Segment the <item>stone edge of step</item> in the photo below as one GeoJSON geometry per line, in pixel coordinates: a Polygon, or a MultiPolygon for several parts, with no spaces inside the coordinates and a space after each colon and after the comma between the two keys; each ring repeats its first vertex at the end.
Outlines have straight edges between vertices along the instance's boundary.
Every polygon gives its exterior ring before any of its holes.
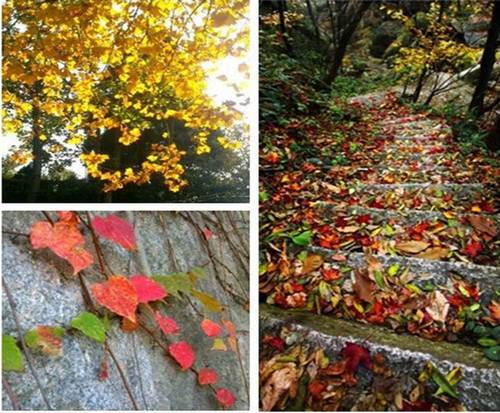
{"type": "MultiPolygon", "coordinates": [[[[409,267],[415,276],[414,281],[427,281],[431,280],[441,285],[445,285],[450,278],[450,273],[455,274],[466,281],[479,284],[481,288],[487,288],[500,289],[500,267],[485,266],[469,263],[441,261],[439,260],[430,260],[419,258],[400,256],[374,255],[378,262],[387,267],[397,263],[402,268],[409,267]]],[[[328,258],[337,255],[342,255],[347,257],[346,264],[358,268],[366,264],[366,255],[361,252],[357,252],[347,253],[341,250],[332,250],[313,246],[306,248],[312,253],[321,255],[328,258]]]]}
{"type": "MultiPolygon", "coordinates": [[[[315,207],[319,210],[327,210],[332,213],[339,212],[346,212],[353,215],[367,214],[380,219],[389,219],[404,220],[411,224],[417,223],[423,220],[439,220],[446,221],[447,219],[442,212],[438,211],[412,210],[405,210],[405,212],[395,210],[374,208],[359,206],[354,206],[338,207],[331,203],[320,201],[315,203],[315,207]]],[[[493,220],[500,226],[500,214],[463,213],[456,213],[453,218],[461,219],[470,216],[479,216],[493,220]]],[[[459,225],[464,226],[464,224],[459,225]]]]}
{"type": "Polygon", "coordinates": [[[367,325],[353,321],[333,319],[323,315],[308,315],[316,319],[312,326],[304,322],[299,315],[302,311],[278,309],[269,305],[261,304],[259,309],[261,330],[275,330],[283,326],[293,326],[294,330],[302,333],[302,339],[314,343],[330,351],[339,352],[347,342],[355,342],[369,349],[372,354],[378,352],[384,354],[390,367],[400,372],[410,372],[416,376],[420,370],[430,360],[442,371],[448,372],[453,368],[458,367],[462,369],[463,378],[457,387],[462,402],[469,410],[495,410],[500,403],[500,366],[486,359],[479,350],[464,345],[451,343],[439,343],[440,348],[445,347],[443,351],[437,352],[438,347],[434,342],[415,336],[404,335],[403,337],[410,337],[412,341],[404,341],[413,345],[401,346],[402,340],[399,335],[383,327],[367,325]],[[337,328],[338,333],[334,334],[327,328],[335,323],[340,324],[337,328]],[[462,352],[457,350],[467,351],[467,360],[475,360],[468,363],[462,355],[462,352]],[[358,336],[352,333],[352,329],[361,331],[358,336]],[[280,317],[279,313],[283,313],[284,317],[280,317]],[[375,330],[380,334],[372,334],[375,330]]]}

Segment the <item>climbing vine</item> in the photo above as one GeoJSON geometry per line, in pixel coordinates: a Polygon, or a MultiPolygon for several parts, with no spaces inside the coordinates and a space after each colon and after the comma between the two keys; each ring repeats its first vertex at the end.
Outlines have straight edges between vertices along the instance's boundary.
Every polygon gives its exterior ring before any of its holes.
{"type": "MultiPolygon", "coordinates": [[[[197,368],[197,355],[191,344],[183,336],[184,326],[177,322],[168,309],[171,299],[184,297],[196,299],[207,312],[215,313],[218,319],[208,317],[197,311],[200,316],[199,328],[212,342],[211,351],[226,351],[228,346],[242,363],[235,326],[229,318],[224,307],[215,297],[196,289],[198,279],[208,279],[203,267],[196,267],[186,272],[178,272],[165,275],[137,274],[129,276],[111,273],[100,244],[100,239],[104,238],[129,251],[136,251],[140,248],[130,223],[116,215],[98,216],[65,211],[57,213],[56,222],[45,212],[45,220],[38,221],[32,226],[29,234],[10,233],[17,236],[22,235],[28,236],[32,249],[48,249],[71,265],[75,276],[79,279],[83,298],[87,308],[71,320],[68,325],[39,325],[24,333],[16,321],[18,338],[11,335],[3,335],[2,371],[24,372],[26,363],[36,378],[29,351],[36,351],[50,357],[61,356],[63,338],[68,331],[81,334],[103,346],[103,356],[98,371],[98,378],[103,381],[108,379],[108,356],[112,360],[118,371],[134,409],[140,409],[108,340],[108,333],[114,320],[119,318],[123,332],[131,334],[141,329],[163,350],[165,357],[176,363],[181,371],[195,375],[199,386],[208,390],[223,408],[231,408],[237,399],[231,390],[218,385],[220,376],[212,367],[197,368]],[[85,270],[94,264],[94,255],[85,248],[85,239],[82,233],[82,226],[88,228],[91,233],[102,280],[88,285],[85,270]]],[[[16,320],[15,308],[8,286],[3,278],[4,288],[16,320]]],[[[8,387],[8,393],[14,407],[18,406],[14,393],[4,378],[4,387],[8,387]]],[[[213,235],[208,228],[202,233],[205,240],[213,235]]]]}

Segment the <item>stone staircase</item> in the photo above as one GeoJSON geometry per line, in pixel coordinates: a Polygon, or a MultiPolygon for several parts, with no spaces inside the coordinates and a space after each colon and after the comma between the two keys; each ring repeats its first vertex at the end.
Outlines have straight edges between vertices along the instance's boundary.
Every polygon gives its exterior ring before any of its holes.
{"type": "MultiPolygon", "coordinates": [[[[309,253],[323,257],[323,267],[333,268],[349,274],[369,268],[369,260],[375,258],[379,270],[385,277],[380,288],[393,288],[386,271],[396,268],[397,276],[404,276],[420,291],[425,290],[426,285],[451,287],[458,279],[478,286],[483,304],[494,298],[500,288],[500,242],[498,236],[500,220],[497,189],[494,182],[483,182],[481,170],[473,169],[474,161],[461,158],[448,134],[449,129],[442,121],[429,119],[421,115],[413,118],[390,118],[382,120],[379,125],[381,132],[375,140],[380,140],[382,149],[379,154],[358,161],[356,170],[350,172],[351,191],[333,191],[329,200],[316,202],[316,210],[323,220],[324,245],[308,247],[309,253]],[[410,228],[416,228],[422,223],[431,228],[424,239],[430,245],[420,254],[402,247],[410,228]],[[469,256],[463,252],[468,239],[478,239],[478,235],[485,235],[487,242],[482,239],[482,249],[487,248],[491,259],[485,262],[480,254],[469,256]],[[354,236],[361,225],[368,230],[371,245],[377,244],[378,248],[360,247],[354,236]],[[477,221],[490,224],[490,234],[482,234],[477,221]],[[369,221],[359,224],[359,217],[368,217],[369,221]]],[[[417,375],[429,360],[445,374],[459,366],[463,377],[456,385],[460,403],[468,410],[500,410],[500,363],[486,359],[480,346],[474,346],[446,337],[437,341],[371,323],[353,321],[353,317],[342,317],[330,306],[322,306],[319,316],[310,311],[279,308],[262,303],[260,310],[261,336],[289,336],[291,331],[300,335],[302,344],[311,347],[319,346],[332,354],[338,353],[347,342],[362,344],[371,354],[382,353],[399,377],[417,375]]],[[[327,184],[335,186],[339,168],[333,168],[326,178],[327,184]]],[[[379,99],[362,98],[359,105],[365,108],[380,103],[379,99]]],[[[352,283],[356,284],[357,278],[352,276],[352,283]]]]}

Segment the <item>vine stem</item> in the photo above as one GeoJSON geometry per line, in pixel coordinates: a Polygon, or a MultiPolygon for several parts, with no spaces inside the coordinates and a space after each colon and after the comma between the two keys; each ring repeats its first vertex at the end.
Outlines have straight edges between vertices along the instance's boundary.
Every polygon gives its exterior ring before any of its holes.
{"type": "Polygon", "coordinates": [[[15,410],[21,410],[18,400],[11,387],[4,375],[2,375],[2,384],[11,402],[14,411],[15,410]]]}
{"type": "Polygon", "coordinates": [[[17,314],[16,307],[13,297],[7,284],[3,276],[2,277],[2,283],[4,290],[6,294],[7,300],[11,309],[12,313],[16,326],[17,333],[18,333],[22,348],[26,357],[27,363],[36,383],[39,390],[41,394],[43,400],[46,405],[48,410],[53,410],[49,402],[44,389],[41,383],[34,367],[34,361],[32,356],[25,342],[21,327],[21,325],[17,314]]]}
{"type": "MultiPolygon", "coordinates": [[[[135,410],[140,410],[140,409],[127,381],[126,377],[121,366],[118,361],[106,338],[104,344],[105,350],[111,357],[117,369],[121,379],[124,387],[133,405],[135,410]]],[[[82,295],[88,307],[95,313],[99,315],[97,310],[91,298],[90,292],[89,292],[84,280],[83,273],[81,270],[78,275],[81,286],[82,291],[82,295]]]]}
{"type": "Polygon", "coordinates": [[[140,410],[140,409],[130,388],[128,384],[124,373],[122,368],[110,346],[109,345],[108,341],[106,339],[105,344],[105,348],[106,350],[110,355],[118,371],[123,383],[126,390],[133,405],[135,410],[140,410]]]}

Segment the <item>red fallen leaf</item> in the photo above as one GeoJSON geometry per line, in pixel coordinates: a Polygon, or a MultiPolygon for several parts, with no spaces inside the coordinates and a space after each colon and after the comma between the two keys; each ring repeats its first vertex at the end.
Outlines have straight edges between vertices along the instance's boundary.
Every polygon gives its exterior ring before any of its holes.
{"type": "Polygon", "coordinates": [[[483,251],[482,250],[482,247],[480,243],[476,241],[472,240],[467,245],[462,251],[462,252],[468,256],[473,258],[477,256],[479,252],[483,251]]]}
{"type": "Polygon", "coordinates": [[[346,227],[348,223],[344,217],[338,217],[335,221],[335,226],[341,228],[346,227]]]}
{"type": "Polygon", "coordinates": [[[135,275],[130,277],[130,280],[134,286],[136,290],[138,301],[140,303],[147,303],[151,301],[156,301],[165,298],[167,294],[164,288],[159,284],[155,281],[144,275],[135,275]]]}
{"type": "Polygon", "coordinates": [[[491,317],[497,321],[500,321],[500,303],[499,303],[496,301],[492,301],[488,307],[491,313],[491,317]]]}
{"type": "Polygon", "coordinates": [[[138,304],[138,300],[136,290],[134,286],[129,279],[122,276],[111,276],[105,283],[92,285],[91,290],[95,298],[100,304],[113,312],[126,318],[135,323],[136,317],[135,311],[138,304]]]}
{"type": "Polygon", "coordinates": [[[93,228],[97,233],[99,235],[118,244],[128,250],[136,250],[136,242],[133,229],[129,223],[115,215],[111,214],[105,217],[96,216],[92,221],[91,224],[93,228]]]}
{"type": "Polygon", "coordinates": [[[322,277],[323,275],[324,280],[329,281],[335,280],[339,278],[340,278],[340,271],[337,269],[332,268],[328,269],[324,269],[321,271],[322,277]]]}
{"type": "Polygon", "coordinates": [[[219,324],[216,323],[208,319],[204,319],[201,323],[201,328],[208,337],[215,337],[219,336],[222,331],[222,329],[219,324]]]}
{"type": "Polygon", "coordinates": [[[311,394],[313,398],[317,400],[321,399],[321,395],[324,390],[326,389],[326,385],[322,382],[316,379],[314,379],[309,383],[308,388],[309,393],[311,394]]]}
{"type": "Polygon", "coordinates": [[[372,360],[369,351],[365,348],[359,345],[354,343],[348,342],[342,350],[340,354],[347,359],[346,370],[350,372],[355,372],[358,370],[359,364],[363,365],[366,368],[372,370],[372,360]]]}
{"type": "Polygon", "coordinates": [[[285,348],[285,340],[280,337],[266,336],[263,339],[263,343],[270,345],[272,347],[280,352],[284,352],[285,348]]]}
{"type": "Polygon", "coordinates": [[[179,329],[178,325],[174,319],[170,317],[161,315],[158,311],[155,314],[155,320],[158,325],[162,331],[166,334],[170,334],[175,335],[179,333],[179,329]]]}
{"type": "Polygon", "coordinates": [[[83,248],[85,241],[77,226],[73,222],[59,221],[53,225],[46,221],[39,221],[32,226],[30,237],[31,243],[34,249],[47,248],[51,249],[58,256],[66,260],[72,265],[75,274],[84,269],[94,262],[91,254],[83,248]]]}
{"type": "Polygon", "coordinates": [[[216,372],[214,370],[207,368],[202,368],[198,373],[198,381],[200,385],[216,384],[218,380],[218,376],[216,372]]]}
{"type": "Polygon", "coordinates": [[[296,282],[290,282],[290,287],[292,288],[293,292],[303,292],[304,290],[304,286],[296,282]]]}
{"type": "Polygon", "coordinates": [[[213,236],[213,232],[209,229],[208,228],[204,228],[202,231],[202,232],[204,236],[207,241],[213,236]]]}
{"type": "Polygon", "coordinates": [[[179,341],[181,342],[172,343],[168,348],[170,354],[181,367],[182,370],[186,370],[190,368],[194,364],[195,360],[195,354],[192,348],[188,343],[184,341],[179,341]]]}
{"type": "Polygon", "coordinates": [[[368,223],[371,219],[370,215],[366,214],[362,215],[357,216],[356,221],[359,224],[368,223]]]}
{"type": "Polygon", "coordinates": [[[270,152],[265,158],[266,162],[270,164],[276,164],[280,162],[280,155],[274,152],[270,152]]]}
{"type": "Polygon", "coordinates": [[[236,399],[232,392],[227,389],[223,388],[219,388],[216,392],[216,397],[219,403],[225,408],[229,408],[233,405],[236,400],[236,399]]]}

